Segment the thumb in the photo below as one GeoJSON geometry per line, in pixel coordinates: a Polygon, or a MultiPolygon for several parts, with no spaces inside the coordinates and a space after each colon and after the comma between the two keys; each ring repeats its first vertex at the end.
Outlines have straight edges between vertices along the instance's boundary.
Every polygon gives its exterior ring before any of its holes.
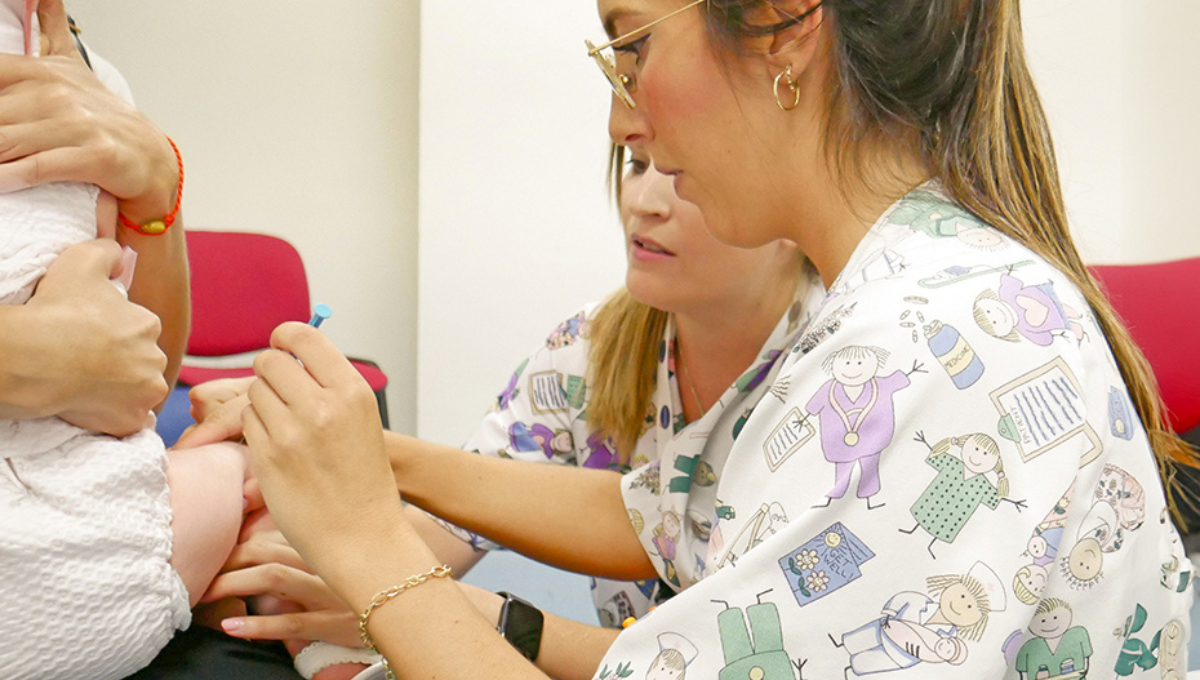
{"type": "Polygon", "coordinates": [[[69,246],[51,263],[39,288],[43,288],[47,284],[52,285],[59,278],[53,275],[57,272],[69,272],[71,280],[84,280],[95,278],[110,280],[123,272],[125,267],[123,249],[117,242],[107,239],[96,239],[69,246]]]}
{"type": "Polygon", "coordinates": [[[70,30],[66,11],[62,0],[40,0],[38,8],[38,15],[42,33],[45,40],[43,44],[45,48],[43,56],[72,56],[78,59],[82,59],[70,30]]]}

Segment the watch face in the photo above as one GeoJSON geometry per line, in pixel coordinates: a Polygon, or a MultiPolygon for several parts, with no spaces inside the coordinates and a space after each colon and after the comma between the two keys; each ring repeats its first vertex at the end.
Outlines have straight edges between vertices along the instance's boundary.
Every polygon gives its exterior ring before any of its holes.
{"type": "Polygon", "coordinates": [[[528,659],[532,661],[536,659],[539,650],[543,627],[543,614],[540,610],[528,603],[505,592],[506,600],[502,610],[499,628],[504,638],[528,659]]]}

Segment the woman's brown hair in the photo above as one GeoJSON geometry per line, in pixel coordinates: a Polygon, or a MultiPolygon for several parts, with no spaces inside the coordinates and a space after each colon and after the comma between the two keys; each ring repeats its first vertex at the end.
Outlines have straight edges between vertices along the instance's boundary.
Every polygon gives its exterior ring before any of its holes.
{"type": "MultiPolygon", "coordinates": [[[[824,0],[820,5],[833,37],[835,92],[825,124],[834,167],[866,182],[870,178],[859,153],[872,144],[895,146],[895,140],[912,140],[927,170],[953,199],[984,221],[1030,248],[1064,273],[1081,290],[1112,349],[1133,402],[1148,435],[1177,521],[1174,477],[1176,464],[1196,465],[1196,453],[1171,431],[1151,368],[1081,259],[1069,230],[1048,123],[1026,61],[1018,0],[824,0]]],[[[776,34],[815,15],[810,11],[777,23],[754,23],[768,9],[786,17],[781,4],[768,0],[708,0],[710,33],[728,47],[744,38],[776,34]]]]}

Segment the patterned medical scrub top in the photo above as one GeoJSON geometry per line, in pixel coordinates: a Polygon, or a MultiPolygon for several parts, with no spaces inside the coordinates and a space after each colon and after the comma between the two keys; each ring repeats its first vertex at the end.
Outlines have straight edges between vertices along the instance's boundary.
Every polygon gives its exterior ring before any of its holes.
{"type": "Polygon", "coordinates": [[[777,377],[749,418],[714,417],[709,434],[736,437],[732,450],[707,450],[683,467],[662,456],[661,469],[711,469],[712,485],[697,486],[678,474],[659,480],[657,503],[639,491],[637,471],[625,477],[626,500],[661,575],[691,586],[621,633],[595,678],[759,680],[840,679],[911,669],[897,678],[1185,677],[1192,571],[1168,512],[1152,453],[1107,344],[1080,292],[1053,266],[948,201],[929,183],[906,196],[881,217],[858,246],[814,319],[789,352],[777,377]],[[675,544],[674,558],[653,549],[660,526],[675,544]]]}
{"type": "MultiPolygon", "coordinates": [[[[634,470],[638,480],[658,479],[660,459],[671,460],[672,478],[683,473],[698,488],[712,487],[716,480],[709,465],[684,467],[682,461],[696,461],[702,451],[720,459],[732,444],[732,435],[709,438],[703,425],[727,411],[740,418],[766,391],[779,367],[781,356],[809,316],[802,311],[815,309],[824,299],[824,288],[813,270],[810,275],[798,288],[794,302],[763,345],[756,360],[699,422],[684,423],[674,369],[674,325],[669,321],[660,346],[657,386],[643,432],[626,466],[621,464],[613,441],[593,434],[585,421],[588,401],[589,324],[599,306],[594,304],[560,324],[536,352],[520,364],[478,428],[463,447],[481,454],[525,461],[622,471],[634,470]]],[[[678,583],[655,580],[628,582],[592,579],[592,593],[602,625],[618,628],[627,617],[643,617],[655,604],[672,595],[678,583]]],[[[501,547],[479,536],[442,522],[454,534],[482,551],[501,547]]],[[[658,541],[664,551],[677,552],[667,536],[658,541]]],[[[581,541],[586,539],[587,526],[580,526],[581,541]]],[[[635,526],[640,521],[635,510],[630,513],[635,526]]],[[[692,554],[690,549],[683,547],[677,554],[692,554]]]]}

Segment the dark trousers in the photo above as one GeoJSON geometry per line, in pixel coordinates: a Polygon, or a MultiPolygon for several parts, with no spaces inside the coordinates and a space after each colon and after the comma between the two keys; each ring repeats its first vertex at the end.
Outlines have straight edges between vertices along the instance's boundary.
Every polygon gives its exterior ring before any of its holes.
{"type": "Polygon", "coordinates": [[[178,633],[150,665],[127,680],[299,680],[300,676],[294,670],[291,659],[281,643],[256,643],[230,637],[221,632],[194,624],[186,631],[178,633]]]}

